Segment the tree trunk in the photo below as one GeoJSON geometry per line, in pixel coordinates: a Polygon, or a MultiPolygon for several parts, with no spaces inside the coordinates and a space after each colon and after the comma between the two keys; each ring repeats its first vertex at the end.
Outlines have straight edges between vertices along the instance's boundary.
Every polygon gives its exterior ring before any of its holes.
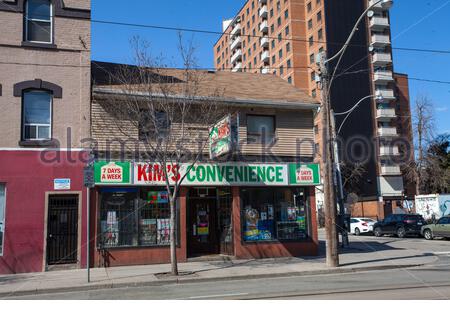
{"type": "Polygon", "coordinates": [[[172,198],[171,200],[170,198],[170,249],[171,267],[171,271],[172,275],[177,276],[178,274],[178,269],[176,252],[177,236],[176,211],[175,202],[176,200],[172,198]]]}

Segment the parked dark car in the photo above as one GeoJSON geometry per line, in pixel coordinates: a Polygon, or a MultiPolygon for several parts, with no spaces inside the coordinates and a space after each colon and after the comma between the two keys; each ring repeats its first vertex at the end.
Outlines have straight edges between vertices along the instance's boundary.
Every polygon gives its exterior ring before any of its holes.
{"type": "Polygon", "coordinates": [[[397,235],[400,239],[408,235],[421,235],[421,229],[426,223],[422,216],[417,214],[393,214],[388,216],[384,219],[382,221],[378,221],[373,227],[373,231],[375,236],[379,237],[386,234],[391,235],[397,235]]]}

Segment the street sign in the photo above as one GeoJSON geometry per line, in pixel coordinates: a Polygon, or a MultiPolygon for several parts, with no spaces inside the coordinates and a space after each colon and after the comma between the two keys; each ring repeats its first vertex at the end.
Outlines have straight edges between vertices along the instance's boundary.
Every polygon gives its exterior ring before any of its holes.
{"type": "Polygon", "coordinates": [[[94,175],[94,167],[92,166],[85,166],[83,170],[83,176],[84,186],[88,188],[91,188],[95,186],[94,175]]]}

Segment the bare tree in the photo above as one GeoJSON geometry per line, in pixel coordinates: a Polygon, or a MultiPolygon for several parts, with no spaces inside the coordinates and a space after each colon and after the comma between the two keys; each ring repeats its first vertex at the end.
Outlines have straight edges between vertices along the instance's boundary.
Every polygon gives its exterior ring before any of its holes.
{"type": "Polygon", "coordinates": [[[413,135],[415,139],[414,145],[416,146],[415,158],[405,165],[407,178],[415,181],[417,195],[424,191],[426,176],[426,168],[429,163],[429,158],[427,152],[429,146],[434,136],[434,122],[433,103],[431,99],[425,95],[421,95],[416,98],[413,114],[413,135]]]}
{"type": "Polygon", "coordinates": [[[353,163],[347,162],[342,162],[341,165],[342,182],[344,190],[345,190],[349,193],[360,194],[360,187],[362,182],[362,178],[367,171],[365,164],[357,162],[353,163]]]}
{"type": "Polygon", "coordinates": [[[450,189],[450,134],[443,134],[438,136],[430,143],[426,152],[426,163],[423,176],[425,191],[427,193],[447,193],[450,189]]]}
{"type": "Polygon", "coordinates": [[[217,103],[221,90],[212,88],[205,83],[204,72],[195,71],[194,49],[191,43],[185,47],[180,36],[179,52],[184,65],[182,69],[165,69],[161,59],[154,59],[147,54],[149,45],[138,39],[133,40],[135,55],[135,65],[122,67],[110,76],[116,84],[106,86],[102,94],[96,94],[96,102],[106,111],[102,123],[108,127],[113,122],[116,130],[131,143],[126,143],[123,151],[133,154],[153,165],[146,168],[150,173],[156,173],[163,177],[168,195],[170,208],[170,254],[172,275],[178,275],[176,247],[177,243],[177,210],[176,205],[180,192],[180,187],[192,167],[206,154],[211,129],[228,112],[217,103]]]}

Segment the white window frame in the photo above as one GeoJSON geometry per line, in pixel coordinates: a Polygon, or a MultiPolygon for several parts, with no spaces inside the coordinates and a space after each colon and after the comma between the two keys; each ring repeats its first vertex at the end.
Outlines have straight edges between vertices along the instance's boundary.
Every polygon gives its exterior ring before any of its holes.
{"type": "Polygon", "coordinates": [[[51,140],[52,138],[52,117],[53,101],[52,94],[47,91],[43,90],[27,90],[23,92],[22,96],[22,110],[23,116],[25,111],[25,101],[24,96],[26,93],[35,92],[44,92],[50,95],[51,98],[49,107],[50,109],[50,116],[49,114],[50,119],[49,124],[37,123],[35,123],[25,124],[24,116],[23,117],[22,130],[22,140],[25,141],[42,141],[51,140]],[[35,126],[36,128],[36,138],[29,138],[25,137],[25,128],[26,126],[30,127],[31,126],[35,126]],[[49,137],[45,138],[39,138],[38,129],[41,127],[48,127],[49,129],[49,137]]]}
{"type": "Polygon", "coordinates": [[[4,254],[5,240],[5,233],[6,227],[5,229],[6,223],[5,224],[6,218],[6,183],[4,183],[0,182],[0,187],[3,187],[4,191],[4,196],[3,215],[3,221],[0,221],[0,222],[2,226],[3,233],[2,234],[2,243],[0,252],[0,256],[3,256],[4,254]]]}
{"type": "Polygon", "coordinates": [[[28,17],[29,12],[29,8],[28,8],[30,1],[31,0],[27,0],[25,10],[25,27],[24,25],[25,31],[25,41],[28,42],[39,43],[48,44],[52,44],[53,42],[53,6],[52,1],[49,1],[50,7],[50,20],[36,19],[32,19],[28,17]],[[51,23],[50,24],[50,40],[49,42],[41,41],[30,40],[28,36],[28,21],[43,22],[51,23]]]}

